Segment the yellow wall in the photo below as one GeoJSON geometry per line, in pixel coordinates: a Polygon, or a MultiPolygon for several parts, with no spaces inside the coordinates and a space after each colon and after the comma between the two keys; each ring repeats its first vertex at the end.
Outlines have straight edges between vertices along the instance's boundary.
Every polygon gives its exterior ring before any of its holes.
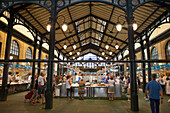
{"type": "MultiPolygon", "coordinates": [[[[167,43],[170,39],[170,37],[156,44],[151,46],[150,49],[150,53],[151,55],[151,51],[153,47],[156,47],[158,52],[158,59],[166,59],[166,57],[165,48],[167,43]]],[[[141,51],[137,53],[136,54],[136,58],[137,60],[141,60],[142,59],[142,55],[141,51]]],[[[142,68],[142,64],[140,63],[138,63],[138,65],[139,67],[137,68],[142,68]]],[[[127,66],[125,63],[124,67],[125,71],[127,70],[127,68],[126,70],[127,66]]],[[[166,63],[159,63],[159,65],[163,65],[166,63]]],[[[126,58],[125,61],[127,60],[126,58]]]]}
{"type": "MultiPolygon", "coordinates": [[[[18,41],[17,42],[19,46],[19,59],[25,59],[26,57],[26,51],[28,47],[30,47],[32,52],[32,59],[33,57],[33,47],[21,41],[14,37],[12,37],[12,40],[18,41]]],[[[0,42],[2,42],[2,46],[1,51],[0,59],[4,59],[5,55],[6,40],[7,34],[1,31],[0,32],[0,42]]],[[[48,57],[48,54],[47,54],[43,52],[42,51],[41,58],[44,59],[45,59],[46,54],[48,57]]],[[[21,62],[18,64],[22,65],[25,65],[25,62],[21,62]]],[[[36,57],[37,59],[37,55],[39,51],[37,48],[36,53],[36,57]]],[[[44,64],[45,63],[41,63],[41,68],[43,68],[44,64]]]]}

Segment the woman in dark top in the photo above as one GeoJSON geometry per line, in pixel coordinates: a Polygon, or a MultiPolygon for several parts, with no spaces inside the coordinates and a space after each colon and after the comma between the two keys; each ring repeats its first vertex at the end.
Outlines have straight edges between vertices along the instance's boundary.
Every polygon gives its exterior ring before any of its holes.
{"type": "Polygon", "coordinates": [[[40,103],[39,100],[40,99],[35,97],[38,95],[38,77],[40,76],[36,76],[35,78],[34,91],[34,95],[32,99],[32,102],[30,102],[34,105],[35,105],[35,101],[37,98],[37,103],[40,103]]]}

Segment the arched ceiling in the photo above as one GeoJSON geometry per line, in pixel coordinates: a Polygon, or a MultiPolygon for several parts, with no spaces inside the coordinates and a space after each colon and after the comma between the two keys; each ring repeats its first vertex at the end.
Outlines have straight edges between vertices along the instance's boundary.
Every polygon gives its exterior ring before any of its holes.
{"type": "MultiPolygon", "coordinates": [[[[66,56],[70,59],[73,59],[73,57],[78,58],[77,52],[82,53],[79,55],[84,55],[88,53],[93,53],[103,58],[107,57],[112,58],[125,48],[128,44],[127,24],[126,19],[122,16],[126,16],[124,11],[119,8],[115,6],[104,3],[96,2],[85,2],[81,3],[69,6],[59,12],[57,16],[62,15],[64,16],[69,29],[66,32],[62,31],[61,26],[63,22],[63,17],[57,19],[56,28],[55,44],[58,50],[62,52],[66,56]],[[119,20],[123,24],[123,28],[119,33],[115,28],[117,21],[119,15],[122,15],[119,20]],[[119,46],[119,49],[115,49],[115,45],[117,42],[119,46]],[[77,47],[75,51],[72,47],[75,43],[77,47]],[[105,46],[109,44],[109,48],[106,52],[105,46]],[[66,42],[67,48],[66,51],[63,47],[66,42]],[[110,50],[113,54],[111,55],[109,54],[110,50]],[[105,55],[100,54],[105,51],[105,55]],[[68,54],[72,51],[72,55],[68,54]]],[[[13,7],[16,9],[20,9],[17,14],[25,19],[49,39],[49,33],[46,29],[46,26],[49,21],[50,13],[44,8],[34,4],[21,4],[13,7]]],[[[134,12],[134,18],[138,25],[138,29],[134,33],[135,38],[139,34],[145,29],[155,20],[162,14],[167,10],[163,7],[155,3],[150,2],[143,5],[137,8],[134,12]]]]}

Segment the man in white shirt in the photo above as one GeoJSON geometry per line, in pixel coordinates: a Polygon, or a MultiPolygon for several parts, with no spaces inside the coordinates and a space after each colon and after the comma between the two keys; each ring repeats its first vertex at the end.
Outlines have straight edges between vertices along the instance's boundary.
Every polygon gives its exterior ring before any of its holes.
{"type": "Polygon", "coordinates": [[[12,75],[11,77],[12,73],[10,71],[8,74],[8,80],[7,84],[10,84],[12,81],[12,75]]]}
{"type": "Polygon", "coordinates": [[[32,77],[31,73],[28,73],[29,77],[28,75],[28,83],[31,83],[32,79],[32,77]]]}
{"type": "Polygon", "coordinates": [[[12,75],[11,77],[12,73],[13,72],[9,72],[8,75],[7,87],[10,88],[10,84],[12,81],[12,75]]]}
{"type": "Polygon", "coordinates": [[[42,96],[42,104],[45,104],[45,86],[44,86],[46,81],[45,74],[43,71],[40,76],[38,78],[38,94],[33,100],[31,103],[34,105],[35,105],[35,101],[41,94],[42,96]]]}
{"type": "Polygon", "coordinates": [[[76,83],[78,83],[79,76],[77,74],[76,72],[74,77],[76,78],[76,83]]]}

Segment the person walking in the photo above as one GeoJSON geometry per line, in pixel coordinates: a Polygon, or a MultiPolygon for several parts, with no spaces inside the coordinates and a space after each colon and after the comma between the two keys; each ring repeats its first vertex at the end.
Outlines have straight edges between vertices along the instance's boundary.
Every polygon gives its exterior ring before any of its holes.
{"type": "Polygon", "coordinates": [[[156,113],[159,113],[160,97],[161,94],[161,105],[163,102],[163,95],[162,88],[160,84],[161,83],[156,82],[155,78],[156,80],[156,74],[153,74],[152,77],[152,81],[148,82],[147,86],[146,87],[145,94],[146,98],[148,98],[147,93],[149,90],[149,94],[150,106],[152,113],[155,113],[155,106],[156,108],[156,113]],[[156,107],[155,105],[156,103],[156,107]]]}
{"type": "Polygon", "coordinates": [[[31,103],[34,105],[35,105],[35,100],[39,97],[40,97],[41,94],[42,96],[42,104],[45,104],[45,85],[46,79],[45,78],[45,74],[43,71],[40,76],[38,78],[38,94],[33,100],[31,103]]]}
{"type": "Polygon", "coordinates": [[[67,97],[70,101],[70,99],[73,100],[75,98],[72,98],[72,86],[71,88],[72,80],[72,76],[68,75],[67,77],[66,84],[67,93],[67,97]],[[70,96],[69,98],[69,94],[70,92],[70,96]]]}
{"type": "Polygon", "coordinates": [[[12,81],[12,75],[11,77],[12,73],[13,72],[8,72],[8,75],[7,86],[9,90],[10,86],[10,85],[12,81]]]}
{"type": "Polygon", "coordinates": [[[79,100],[84,100],[85,87],[85,83],[82,78],[78,83],[79,85],[78,92],[79,96],[79,100]]]}
{"type": "Polygon", "coordinates": [[[165,75],[161,75],[159,78],[159,82],[162,88],[163,93],[165,93],[165,80],[166,80],[164,76],[165,75]]]}
{"type": "Polygon", "coordinates": [[[111,96],[110,96],[112,93],[112,101],[114,96],[114,91],[115,87],[114,89],[115,83],[115,79],[114,81],[113,77],[112,75],[108,81],[108,86],[109,84],[108,90],[109,100],[111,100],[111,96]]]}

